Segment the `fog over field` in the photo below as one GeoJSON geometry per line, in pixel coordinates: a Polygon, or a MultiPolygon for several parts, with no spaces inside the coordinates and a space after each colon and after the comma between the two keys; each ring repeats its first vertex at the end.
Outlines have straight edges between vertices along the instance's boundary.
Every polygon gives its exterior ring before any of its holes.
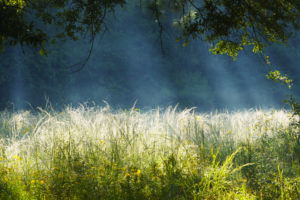
{"type": "Polygon", "coordinates": [[[245,1],[227,0],[29,0],[0,1],[0,200],[212,200],[300,200],[300,23],[299,0],[249,0],[245,1]]]}
{"type": "MultiPolygon", "coordinates": [[[[3,72],[0,84],[1,98],[0,96],[1,108],[10,107],[17,109],[27,109],[31,107],[44,106],[47,98],[55,108],[62,108],[66,105],[76,105],[87,102],[103,105],[103,100],[108,102],[112,107],[130,108],[136,101],[136,106],[145,109],[179,104],[179,108],[196,107],[201,111],[208,111],[218,109],[267,108],[282,108],[286,105],[282,101],[288,93],[299,97],[300,91],[300,71],[298,63],[300,62],[300,47],[299,36],[290,41],[286,47],[281,45],[274,45],[266,49],[266,55],[269,55],[273,68],[266,66],[261,56],[252,53],[252,49],[247,49],[239,54],[236,61],[225,55],[213,55],[209,52],[210,44],[196,40],[192,41],[185,48],[182,41],[176,42],[176,39],[179,35],[178,29],[169,25],[164,29],[162,37],[162,47],[159,35],[159,27],[149,12],[136,9],[130,5],[107,18],[108,30],[96,37],[91,55],[84,69],[79,72],[72,74],[68,71],[80,68],[89,54],[90,46],[90,36],[75,42],[67,41],[61,41],[53,45],[48,45],[50,54],[46,56],[40,56],[37,51],[27,46],[7,47],[5,52],[0,55],[1,59],[0,68],[3,72]],[[283,74],[287,74],[295,81],[291,90],[279,83],[269,80],[265,76],[269,70],[279,69],[283,74]]],[[[56,32],[50,26],[49,31],[56,32]]]]}

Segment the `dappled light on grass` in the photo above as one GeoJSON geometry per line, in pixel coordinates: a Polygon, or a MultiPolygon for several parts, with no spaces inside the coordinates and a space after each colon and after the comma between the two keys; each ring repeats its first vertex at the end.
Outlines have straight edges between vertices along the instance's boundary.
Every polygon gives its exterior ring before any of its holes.
{"type": "Polygon", "coordinates": [[[51,109],[47,110],[40,109],[39,112],[33,114],[28,111],[16,113],[11,113],[4,111],[0,113],[0,133],[2,137],[0,145],[0,199],[119,199],[254,199],[258,198],[267,199],[296,199],[300,196],[299,137],[299,130],[291,124],[298,119],[285,110],[264,111],[260,110],[252,110],[228,113],[196,113],[192,108],[179,111],[175,108],[170,107],[164,110],[158,109],[145,111],[135,108],[128,110],[111,110],[109,106],[97,108],[82,106],[78,108],[69,107],[60,112],[51,109]]]}

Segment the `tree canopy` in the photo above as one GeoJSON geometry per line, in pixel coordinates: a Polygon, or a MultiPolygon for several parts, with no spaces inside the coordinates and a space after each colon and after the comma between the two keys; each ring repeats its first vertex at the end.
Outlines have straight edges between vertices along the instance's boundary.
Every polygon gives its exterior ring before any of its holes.
{"type": "MultiPolygon", "coordinates": [[[[199,38],[212,44],[211,52],[215,54],[227,54],[234,57],[247,46],[253,46],[253,52],[261,52],[266,44],[276,42],[286,42],[293,32],[300,28],[300,2],[297,0],[140,0],[139,5],[140,8],[145,7],[151,9],[154,17],[163,32],[165,18],[173,20],[173,25],[179,27],[182,33],[178,40],[182,39],[188,42],[192,39],[199,38]]],[[[37,47],[43,47],[43,43],[49,41],[53,41],[57,38],[69,37],[74,40],[88,33],[94,36],[106,28],[105,19],[107,13],[115,11],[116,7],[121,6],[126,6],[127,2],[124,0],[0,0],[0,7],[1,22],[0,27],[0,44],[2,47],[7,43],[12,45],[17,44],[28,44],[37,47]],[[58,26],[60,31],[54,35],[49,35],[46,30],[41,29],[39,23],[53,24],[58,26]]]]}
{"type": "MultiPolygon", "coordinates": [[[[183,41],[183,46],[187,45],[192,40],[197,38],[210,43],[211,47],[210,51],[214,54],[227,54],[235,59],[240,51],[250,47],[254,53],[263,53],[264,48],[268,45],[276,42],[285,43],[300,27],[300,0],[294,0],[179,0],[140,0],[136,9],[147,9],[151,10],[153,19],[156,21],[159,27],[161,44],[163,47],[162,35],[164,32],[164,28],[172,23],[173,26],[177,27],[181,34],[175,41],[183,41]]],[[[92,49],[95,36],[109,27],[106,23],[106,17],[108,13],[114,13],[117,7],[123,7],[130,3],[123,0],[0,0],[0,15],[1,19],[0,28],[0,47],[3,51],[6,45],[26,44],[35,47],[40,48],[40,54],[47,54],[45,44],[49,42],[53,43],[59,38],[68,38],[75,40],[88,34],[91,36],[92,49]],[[57,26],[57,32],[47,32],[47,25],[57,26]]],[[[271,71],[267,77],[276,81],[282,82],[290,87],[291,81],[286,76],[282,76],[279,71],[271,71]]],[[[268,56],[264,55],[265,63],[270,64],[268,56]]],[[[80,68],[74,71],[78,71],[82,68],[80,68]]]]}

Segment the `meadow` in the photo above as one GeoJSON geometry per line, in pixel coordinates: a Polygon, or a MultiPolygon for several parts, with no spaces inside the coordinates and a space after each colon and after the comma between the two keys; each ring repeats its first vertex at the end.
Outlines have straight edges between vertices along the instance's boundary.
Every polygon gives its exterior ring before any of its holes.
{"type": "Polygon", "coordinates": [[[6,200],[63,199],[152,199],[180,199],[184,200],[211,199],[288,199],[295,200],[300,199],[300,148],[298,118],[287,110],[247,110],[231,112],[198,113],[193,109],[180,110],[175,107],[142,111],[134,107],[128,110],[115,110],[108,107],[90,107],[82,105],[76,108],[66,107],[61,113],[50,108],[34,111],[22,111],[16,112],[0,111],[0,199],[6,200]]]}

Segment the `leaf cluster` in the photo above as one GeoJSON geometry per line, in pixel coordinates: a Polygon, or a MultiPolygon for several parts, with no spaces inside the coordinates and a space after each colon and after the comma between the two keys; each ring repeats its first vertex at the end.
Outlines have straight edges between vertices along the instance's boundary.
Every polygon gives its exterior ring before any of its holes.
{"type": "Polygon", "coordinates": [[[103,30],[104,20],[107,13],[113,11],[116,6],[124,4],[125,0],[103,0],[99,1],[95,0],[47,0],[23,0],[21,1],[0,1],[0,13],[1,17],[0,28],[0,45],[3,49],[5,44],[13,45],[20,44],[26,44],[35,47],[42,47],[42,55],[45,51],[44,44],[49,41],[54,42],[58,38],[69,38],[76,41],[80,36],[84,36],[87,34],[91,34],[93,38],[98,33],[103,30]],[[52,24],[58,26],[58,32],[53,36],[48,34],[45,29],[41,30],[41,24],[47,25],[52,24]]]}
{"type": "Polygon", "coordinates": [[[253,0],[205,0],[201,1],[181,0],[182,12],[181,18],[176,22],[182,25],[183,36],[186,40],[198,38],[212,43],[212,53],[217,54],[226,54],[235,58],[239,51],[243,50],[246,46],[252,46],[254,54],[262,51],[266,44],[277,42],[284,43],[290,38],[295,30],[299,30],[300,26],[300,18],[299,11],[300,5],[298,0],[265,0],[261,1],[253,0]]]}
{"type": "Polygon", "coordinates": [[[40,44],[47,39],[47,35],[43,31],[39,29],[35,29],[33,23],[27,21],[25,17],[26,1],[11,1],[1,0],[0,3],[0,47],[3,52],[4,48],[4,44],[7,43],[10,45],[24,44],[30,45],[36,47],[40,44]]]}

